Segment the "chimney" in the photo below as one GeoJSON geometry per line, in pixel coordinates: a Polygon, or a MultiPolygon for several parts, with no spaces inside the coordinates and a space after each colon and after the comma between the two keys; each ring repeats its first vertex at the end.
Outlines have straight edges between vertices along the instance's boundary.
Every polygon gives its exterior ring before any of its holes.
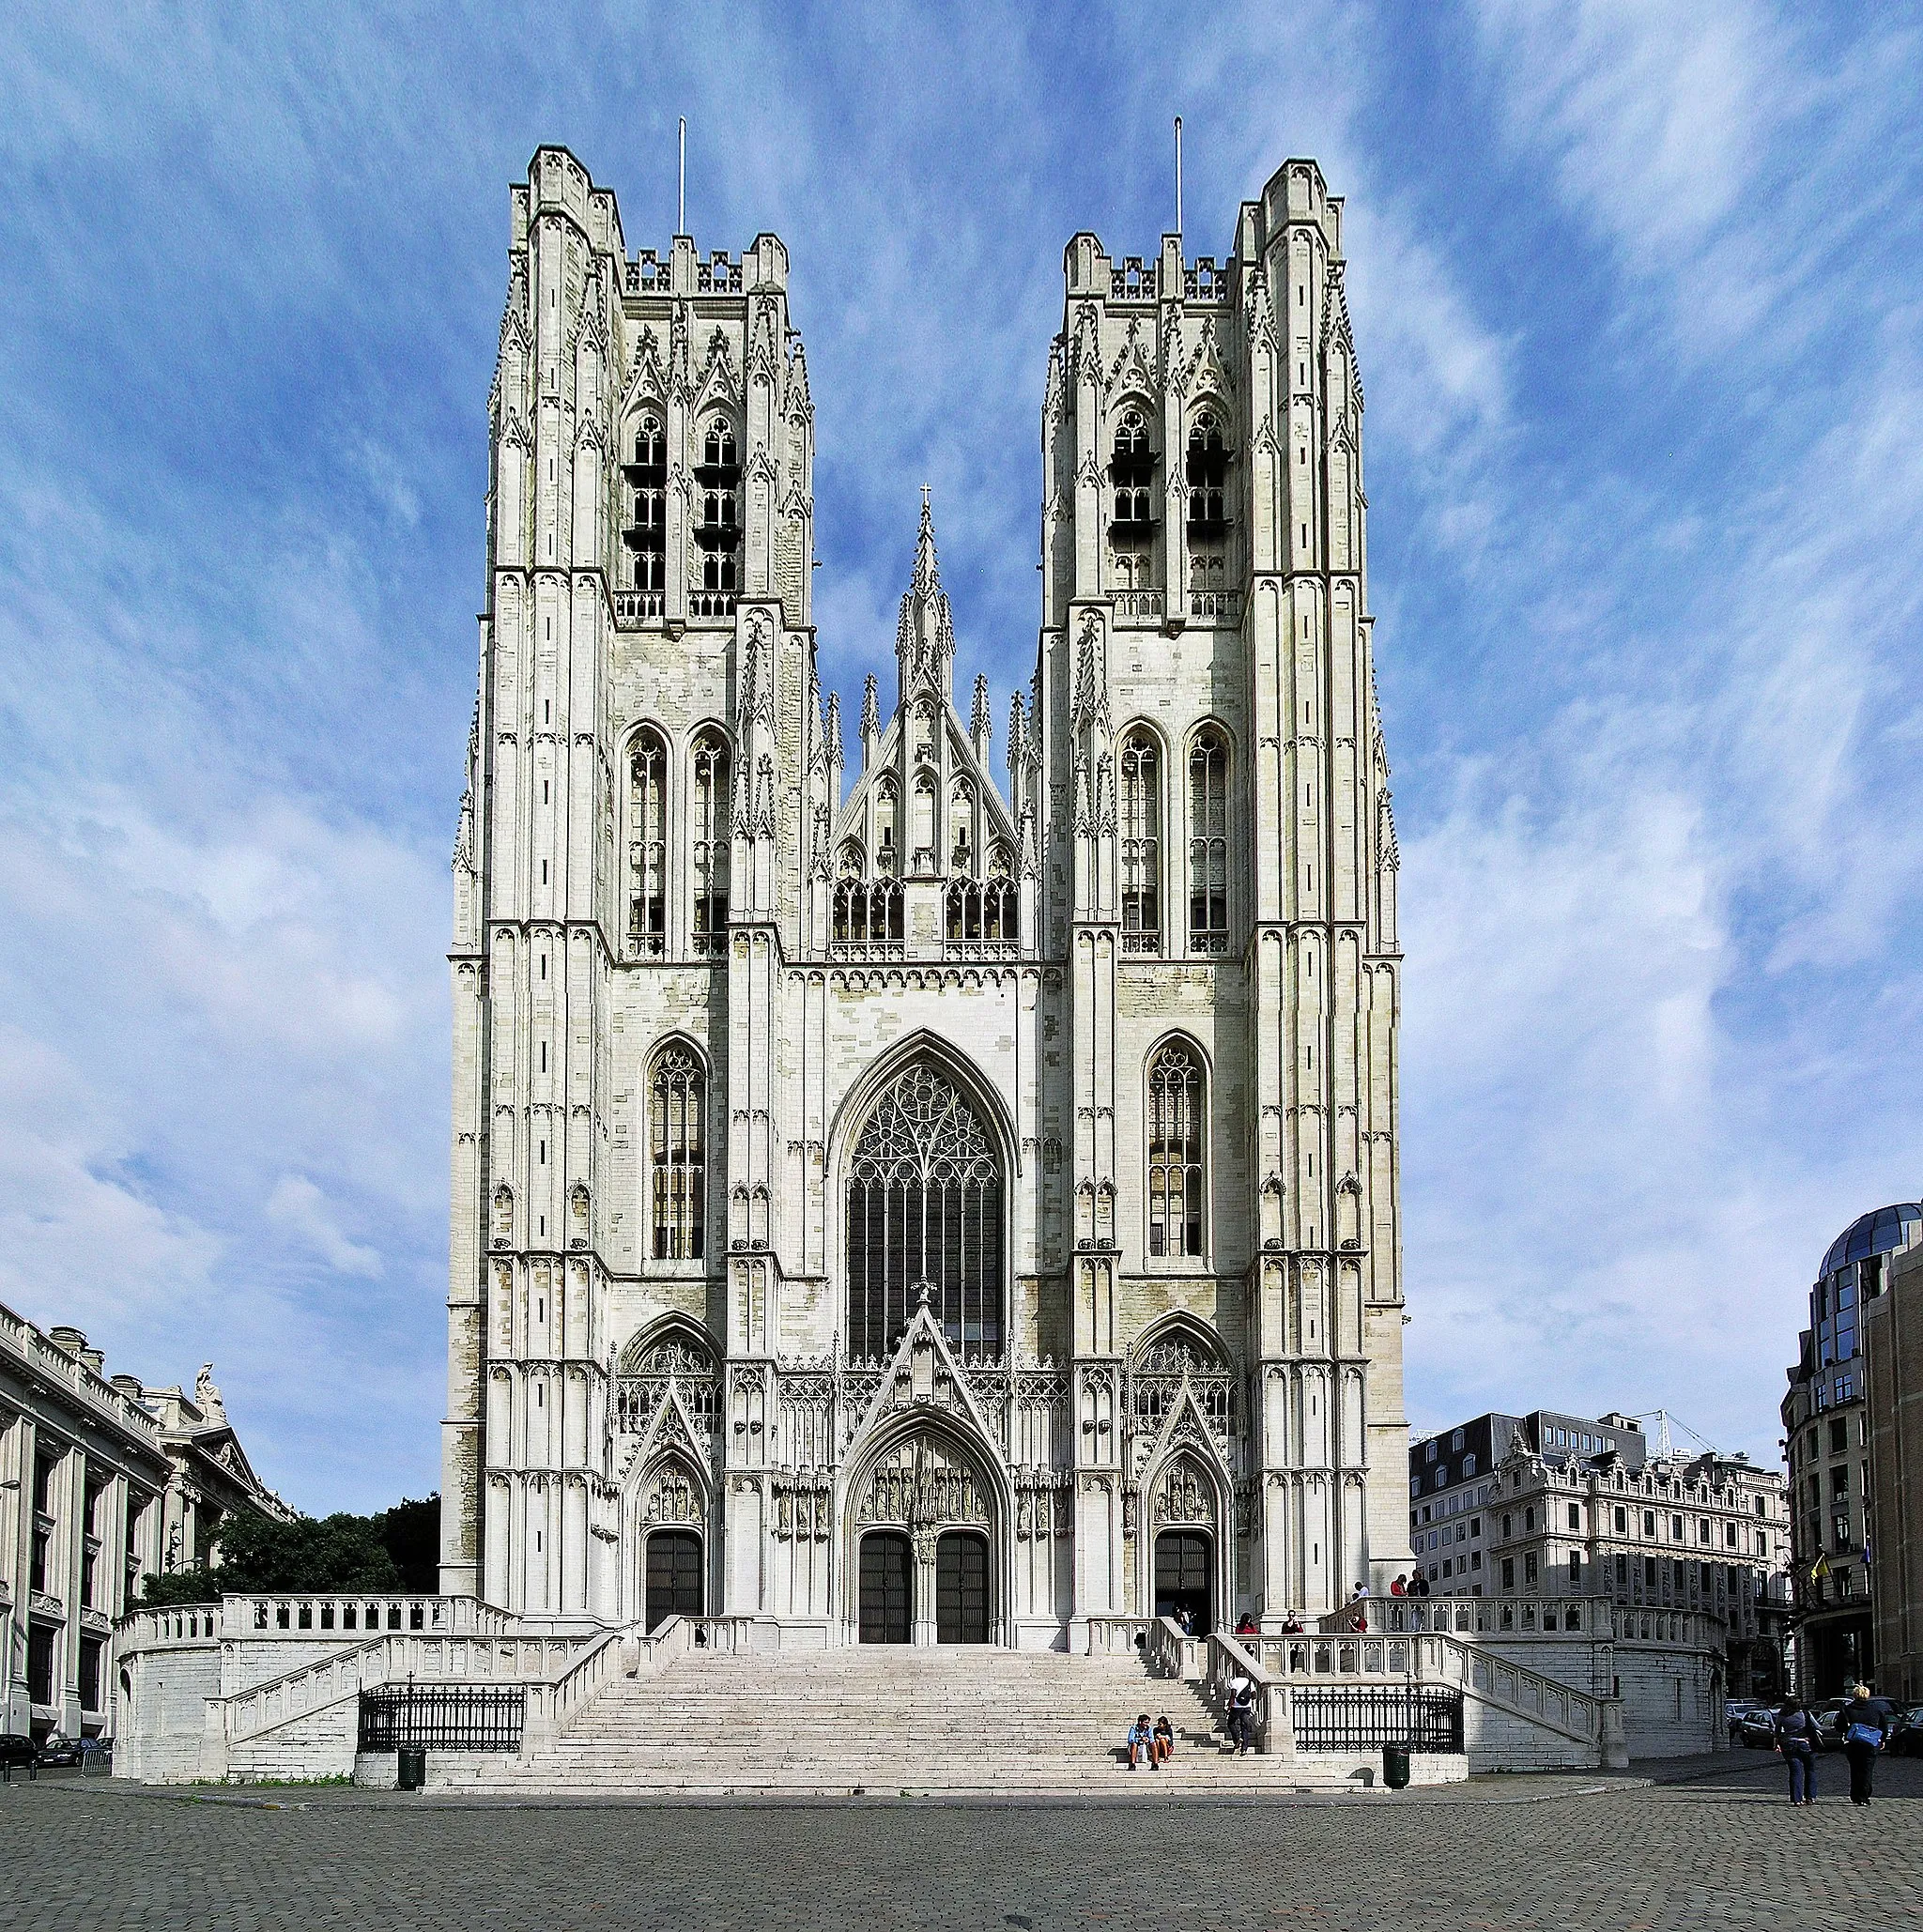
{"type": "Polygon", "coordinates": [[[69,1357],[78,1357],[86,1345],[86,1338],[84,1331],[69,1326],[56,1326],[50,1328],[47,1332],[53,1343],[69,1357]]]}
{"type": "Polygon", "coordinates": [[[78,1358],[97,1376],[104,1376],[104,1355],[100,1349],[92,1347],[83,1347],[78,1352],[78,1358]]]}
{"type": "Polygon", "coordinates": [[[140,1403],[144,1395],[143,1386],[137,1376],[123,1372],[111,1377],[113,1387],[131,1401],[140,1403]]]}

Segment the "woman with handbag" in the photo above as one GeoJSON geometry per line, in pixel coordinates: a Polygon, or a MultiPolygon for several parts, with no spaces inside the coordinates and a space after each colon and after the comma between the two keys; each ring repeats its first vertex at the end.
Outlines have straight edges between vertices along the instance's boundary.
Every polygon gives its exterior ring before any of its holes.
{"type": "Polygon", "coordinates": [[[1815,1779],[1818,1734],[1816,1721],[1798,1698],[1787,1697],[1777,1713],[1776,1723],[1777,1740],[1776,1748],[1784,1759],[1789,1773],[1790,1801],[1794,1807],[1816,1802],[1815,1779]]]}
{"type": "Polygon", "coordinates": [[[1871,1802],[1874,1763],[1886,1743],[1889,1725],[1885,1710],[1871,1698],[1869,1685],[1859,1682],[1854,1686],[1853,1699],[1840,1714],[1839,1724],[1851,1770],[1851,1798],[1854,1804],[1866,1805],[1871,1802]]]}

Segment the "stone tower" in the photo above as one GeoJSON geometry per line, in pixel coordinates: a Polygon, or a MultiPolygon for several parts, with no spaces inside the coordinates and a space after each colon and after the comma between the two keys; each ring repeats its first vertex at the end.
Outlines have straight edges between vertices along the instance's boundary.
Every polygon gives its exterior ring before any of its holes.
{"type": "MultiPolygon", "coordinates": [[[[1205,1248],[1218,1326],[1244,1347],[1253,1395],[1244,1526],[1265,1602],[1319,1608],[1407,1554],[1397,1119],[1396,849],[1367,617],[1359,378],[1344,292],[1340,207],[1314,162],[1292,161],[1240,211],[1230,258],[1186,261],[1173,235],[1154,260],[1112,261],[1087,233],[1067,246],[1064,327],[1052,350],[1044,406],[1043,623],[1036,695],[1034,803],[1050,823],[1044,924],[1051,951],[1065,958],[1074,1064],[1056,1102],[1073,1144],[1073,1320],[1081,1412],[1106,1416],[1125,1349],[1158,1300],[1128,1252],[1142,1105],[1134,1076],[1173,1024],[1185,1026],[1213,1060],[1218,1168],[1243,1214],[1221,1215],[1205,1248]]],[[[1094,1598],[1119,1548],[1126,1514],[1110,1504],[1123,1434],[1099,1428],[1080,1435],[1079,1594],[1094,1598]]]]}
{"type": "Polygon", "coordinates": [[[454,1188],[442,1583],[529,1615],[625,1622],[722,1610],[793,1625],[799,1639],[1085,1645],[1092,1618],[1181,1605],[1207,1617],[1321,1609],[1408,1556],[1396,1164],[1394,847],[1364,601],[1359,389],[1342,290],[1339,213],[1313,162],[1290,162],[1240,215],[1230,257],[1110,261],[1092,236],[1074,238],[1044,404],[1043,610],[1036,678],[1010,707],[1006,798],[993,777],[986,682],[956,711],[957,635],[926,498],[903,566],[893,710],[869,677],[846,792],[838,702],[819,690],[810,612],[812,413],[781,243],[763,235],[741,256],[625,251],[615,204],[564,150],[542,148],[511,202],[509,294],[490,411],[489,554],[479,686],[455,857],[454,1188]]]}

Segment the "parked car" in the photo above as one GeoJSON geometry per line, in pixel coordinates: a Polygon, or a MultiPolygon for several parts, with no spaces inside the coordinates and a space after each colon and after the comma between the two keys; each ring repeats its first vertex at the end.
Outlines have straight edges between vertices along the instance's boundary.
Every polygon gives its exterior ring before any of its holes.
{"type": "Polygon", "coordinates": [[[1892,1751],[1908,1756],[1923,1756],[1923,1706],[1915,1706],[1901,1712],[1900,1725],[1889,1747],[1892,1751]]]}
{"type": "Polygon", "coordinates": [[[1832,1697],[1811,1705],[1809,1710],[1818,1725],[1820,1749],[1828,1750],[1840,1750],[1843,1742],[1841,1714],[1845,1706],[1852,1700],[1844,1697],[1832,1697]]]}
{"type": "Polygon", "coordinates": [[[83,1746],[81,1740],[69,1739],[57,1729],[46,1733],[39,1744],[38,1763],[41,1767],[80,1766],[82,1759],[83,1746]]]}
{"type": "Polygon", "coordinates": [[[38,1746],[29,1733],[5,1733],[0,1735],[0,1780],[10,1781],[12,1771],[17,1768],[24,1769],[33,1776],[38,1762],[38,1746]]]}
{"type": "Polygon", "coordinates": [[[1745,1748],[1768,1750],[1774,1748],[1777,1740],[1777,1713],[1767,1706],[1758,1706],[1751,1709],[1744,1718],[1737,1739],[1745,1748]]]}
{"type": "Polygon", "coordinates": [[[1755,1700],[1742,1699],[1731,1699],[1726,1702],[1726,1721],[1731,1740],[1734,1741],[1740,1738],[1745,1719],[1753,1711],[1761,1708],[1755,1700]]]}

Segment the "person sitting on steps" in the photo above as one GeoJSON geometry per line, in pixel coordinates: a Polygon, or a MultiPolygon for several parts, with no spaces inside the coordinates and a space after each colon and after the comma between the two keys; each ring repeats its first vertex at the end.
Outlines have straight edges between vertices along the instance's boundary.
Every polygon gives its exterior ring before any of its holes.
{"type": "Polygon", "coordinates": [[[1153,1729],[1147,1712],[1140,1713],[1128,1734],[1129,1767],[1132,1771],[1145,1757],[1156,1771],[1160,1769],[1160,1762],[1156,1753],[1153,1729]]]}
{"type": "Polygon", "coordinates": [[[1157,1766],[1172,1759],[1175,1747],[1175,1733],[1169,1717],[1164,1713],[1157,1718],[1154,1729],[1153,1745],[1157,1766]]]}

